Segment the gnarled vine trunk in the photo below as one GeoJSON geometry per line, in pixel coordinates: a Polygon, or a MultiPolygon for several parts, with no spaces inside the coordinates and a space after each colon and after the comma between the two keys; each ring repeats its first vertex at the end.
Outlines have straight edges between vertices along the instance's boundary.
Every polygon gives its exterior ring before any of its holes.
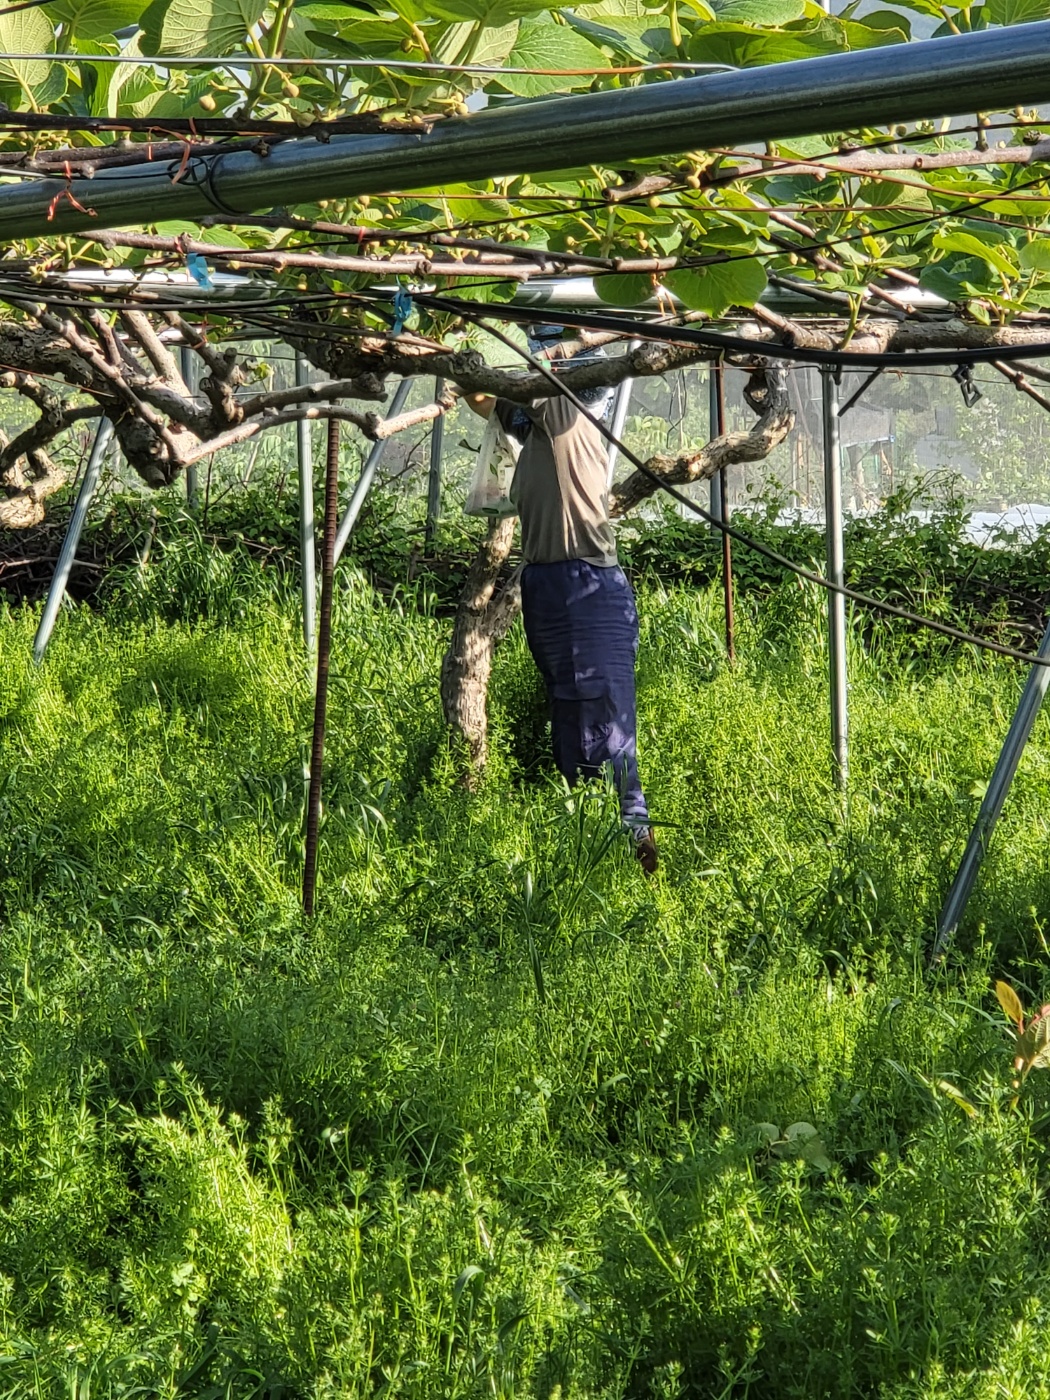
{"type": "Polygon", "coordinates": [[[516,522],[514,516],[492,521],[472,563],[457,610],[450,642],[441,665],[441,693],[444,715],[455,742],[463,749],[465,782],[470,786],[483,773],[487,758],[487,693],[495,647],[507,632],[520,607],[520,586],[516,572],[498,589],[512,545],[516,522]]]}

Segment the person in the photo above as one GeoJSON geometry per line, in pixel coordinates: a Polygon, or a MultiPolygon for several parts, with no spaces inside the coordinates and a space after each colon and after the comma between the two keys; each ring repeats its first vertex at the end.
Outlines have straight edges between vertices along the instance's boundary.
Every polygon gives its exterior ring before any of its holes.
{"type": "MultiPolygon", "coordinates": [[[[550,705],[554,762],[568,782],[600,775],[609,764],[618,789],[623,823],[633,836],[636,854],[647,875],[656,871],[658,856],[637,764],[635,664],[638,646],[638,618],[631,587],[618,561],[608,498],[608,448],[599,428],[568,398],[556,393],[524,405],[482,394],[467,395],[468,405],[486,419],[494,411],[504,431],[521,445],[510,493],[520,518],[524,565],[521,582],[523,620],[529,649],[544,679],[550,705]]],[[[564,361],[563,327],[529,326],[530,351],[564,361]]],[[[596,388],[577,395],[599,419],[607,407],[612,390],[596,388]]],[[[585,350],[573,358],[575,363],[596,352],[585,350]]]]}

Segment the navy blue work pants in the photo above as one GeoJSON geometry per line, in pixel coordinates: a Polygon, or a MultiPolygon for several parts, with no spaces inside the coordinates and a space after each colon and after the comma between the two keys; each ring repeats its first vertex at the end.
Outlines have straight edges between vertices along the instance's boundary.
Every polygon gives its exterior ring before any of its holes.
{"type": "Polygon", "coordinates": [[[522,577],[522,613],[528,645],[546,684],[551,710],[553,751],[556,766],[571,784],[579,777],[598,776],[609,763],[620,793],[623,821],[633,828],[647,828],[649,815],[637,772],[635,662],[638,646],[638,618],[631,587],[620,567],[598,567],[579,560],[525,566],[522,577]]]}

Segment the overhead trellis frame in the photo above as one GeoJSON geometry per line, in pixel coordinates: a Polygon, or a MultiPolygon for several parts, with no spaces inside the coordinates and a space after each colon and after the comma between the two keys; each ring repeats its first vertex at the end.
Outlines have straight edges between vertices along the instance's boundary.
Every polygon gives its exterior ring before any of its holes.
{"type": "MultiPolygon", "coordinates": [[[[271,193],[290,203],[320,197],[377,193],[394,185],[402,189],[516,173],[536,148],[553,167],[605,161],[612,149],[618,161],[876,123],[970,112],[982,92],[995,92],[997,105],[1042,101],[1050,90],[1050,25],[1043,23],[931,41],[911,49],[871,50],[752,70],[538,103],[441,122],[429,131],[334,136],[328,143],[281,141],[264,156],[254,150],[190,152],[184,161],[99,170],[90,181],[89,204],[75,197],[89,187],[70,173],[65,180],[42,179],[0,189],[0,237],[20,238],[216,212],[231,221],[272,201],[271,193]]],[[[687,328],[638,327],[632,333],[707,346],[712,352],[763,353],[823,364],[826,384],[838,364],[966,364],[1050,352],[1050,341],[1011,347],[981,346],[932,355],[859,354],[767,343],[687,328]]],[[[841,599],[853,597],[926,626],[932,621],[870,600],[840,583],[800,570],[841,599]]],[[[326,523],[326,577],[334,566],[335,517],[330,499],[326,523]]],[[[718,527],[749,545],[757,544],[722,520],[718,527]]],[[[824,423],[835,420],[834,403],[828,395],[824,423]]],[[[990,649],[1016,656],[1024,654],[995,644],[990,649]]],[[[560,317],[568,324],[588,323],[570,314],[560,317]]],[[[932,624],[936,630],[960,637],[958,630],[932,624]]],[[[628,333],[608,318],[605,329],[628,333]]]]}

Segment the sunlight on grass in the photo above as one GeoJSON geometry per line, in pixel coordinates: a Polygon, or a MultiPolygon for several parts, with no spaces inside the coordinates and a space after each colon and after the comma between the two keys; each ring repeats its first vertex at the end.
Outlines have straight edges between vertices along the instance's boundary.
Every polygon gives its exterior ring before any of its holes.
{"type": "Polygon", "coordinates": [[[889,641],[851,656],[853,783],[846,820],[830,788],[821,601],[793,584],[741,609],[739,665],[724,663],[718,595],[683,587],[641,590],[640,738],[643,770],[665,861],[647,883],[620,837],[608,793],[563,791],[546,758],[539,682],[517,631],[499,654],[492,690],[495,760],[479,795],[458,788],[444,741],[435,679],[445,630],[429,605],[383,601],[348,570],[339,592],[317,921],[304,929],[298,913],[304,763],[311,715],[311,679],[289,590],[246,559],[197,559],[187,550],[98,614],[68,612],[39,672],[28,662],[35,614],[9,610],[0,629],[0,914],[4,923],[0,1113],[0,1396],[731,1397],[1034,1397],[1048,1395],[1043,1183],[1050,1104],[1038,1075],[1011,1109],[1011,1050],[989,979],[1006,974],[1030,1006],[1046,1000],[1048,769],[1043,728],[1025,759],[951,967],[927,982],[921,956],[1020,685],[1018,668],[965,656],[915,665],[889,641]]]}

